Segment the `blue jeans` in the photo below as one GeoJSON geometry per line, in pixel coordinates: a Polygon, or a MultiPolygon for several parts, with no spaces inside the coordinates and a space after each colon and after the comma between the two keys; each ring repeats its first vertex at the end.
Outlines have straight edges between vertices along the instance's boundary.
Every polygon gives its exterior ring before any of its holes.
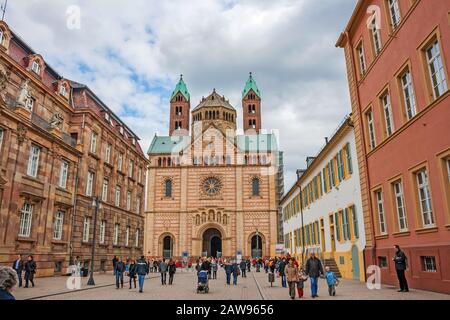
{"type": "Polygon", "coordinates": [[[281,276],[282,287],[285,288],[287,287],[286,280],[286,275],[284,274],[279,275],[281,276]]]}
{"type": "Polygon", "coordinates": [[[138,275],[139,289],[140,292],[144,291],[143,290],[144,283],[145,277],[145,275],[138,275]]]}
{"type": "Polygon", "coordinates": [[[316,277],[310,277],[311,281],[311,293],[313,297],[316,296],[317,296],[318,290],[318,278],[316,277]]]}
{"type": "Polygon", "coordinates": [[[226,273],[226,282],[229,286],[230,285],[231,277],[231,273],[226,273]]]}
{"type": "Polygon", "coordinates": [[[121,284],[121,287],[123,287],[123,273],[118,271],[117,270],[115,275],[116,277],[116,287],[119,288],[119,284],[121,284]]]}
{"type": "Polygon", "coordinates": [[[19,283],[19,287],[22,287],[22,271],[18,271],[16,270],[18,278],[19,283]]]}
{"type": "Polygon", "coordinates": [[[237,281],[238,275],[237,274],[233,274],[233,285],[237,285],[237,281]]]}

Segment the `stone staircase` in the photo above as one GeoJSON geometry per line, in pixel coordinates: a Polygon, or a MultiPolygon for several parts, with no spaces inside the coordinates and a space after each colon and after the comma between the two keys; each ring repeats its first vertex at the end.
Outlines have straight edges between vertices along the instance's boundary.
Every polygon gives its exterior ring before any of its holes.
{"type": "Polygon", "coordinates": [[[327,265],[330,269],[330,271],[334,272],[335,274],[338,278],[342,278],[342,276],[336,263],[335,259],[324,259],[323,262],[324,269],[327,265]]]}

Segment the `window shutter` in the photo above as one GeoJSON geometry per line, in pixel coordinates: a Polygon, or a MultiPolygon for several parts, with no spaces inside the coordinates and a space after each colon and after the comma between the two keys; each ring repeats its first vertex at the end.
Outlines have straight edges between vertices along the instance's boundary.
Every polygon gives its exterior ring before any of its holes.
{"type": "Polygon", "coordinates": [[[341,240],[340,238],[340,234],[339,217],[338,212],[336,212],[335,215],[335,226],[336,234],[336,238],[339,242],[341,240]]]}
{"type": "Polygon", "coordinates": [[[346,146],[347,163],[348,170],[350,174],[353,174],[352,160],[351,155],[350,149],[350,145],[348,142],[346,146]]]}
{"type": "Polygon", "coordinates": [[[359,230],[358,219],[356,210],[356,206],[354,205],[352,206],[353,222],[354,232],[355,238],[359,239],[359,230]]]}

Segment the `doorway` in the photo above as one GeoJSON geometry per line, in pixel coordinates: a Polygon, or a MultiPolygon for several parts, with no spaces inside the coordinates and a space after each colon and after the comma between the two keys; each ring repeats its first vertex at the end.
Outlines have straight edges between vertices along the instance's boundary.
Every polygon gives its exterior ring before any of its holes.
{"type": "Polygon", "coordinates": [[[172,258],[173,245],[173,241],[172,237],[168,235],[169,236],[164,237],[163,242],[163,258],[168,259],[172,258]]]}
{"type": "Polygon", "coordinates": [[[214,228],[209,228],[211,229],[206,230],[203,235],[203,248],[202,252],[207,253],[205,254],[209,257],[217,257],[218,253],[222,253],[222,236],[219,230],[218,230],[214,228]]]}
{"type": "Polygon", "coordinates": [[[258,259],[258,258],[262,258],[262,249],[263,245],[262,238],[258,235],[254,235],[251,240],[251,249],[252,257],[258,259]]]}

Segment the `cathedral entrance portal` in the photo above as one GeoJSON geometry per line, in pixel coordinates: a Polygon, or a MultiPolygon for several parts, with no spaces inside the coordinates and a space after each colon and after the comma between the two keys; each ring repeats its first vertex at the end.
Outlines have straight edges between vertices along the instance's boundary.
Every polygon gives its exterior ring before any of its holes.
{"type": "Polygon", "coordinates": [[[222,253],[222,236],[219,230],[218,230],[214,228],[209,228],[211,229],[206,230],[203,235],[203,244],[202,251],[204,254],[205,252],[207,256],[217,257],[218,252],[222,253]]]}

